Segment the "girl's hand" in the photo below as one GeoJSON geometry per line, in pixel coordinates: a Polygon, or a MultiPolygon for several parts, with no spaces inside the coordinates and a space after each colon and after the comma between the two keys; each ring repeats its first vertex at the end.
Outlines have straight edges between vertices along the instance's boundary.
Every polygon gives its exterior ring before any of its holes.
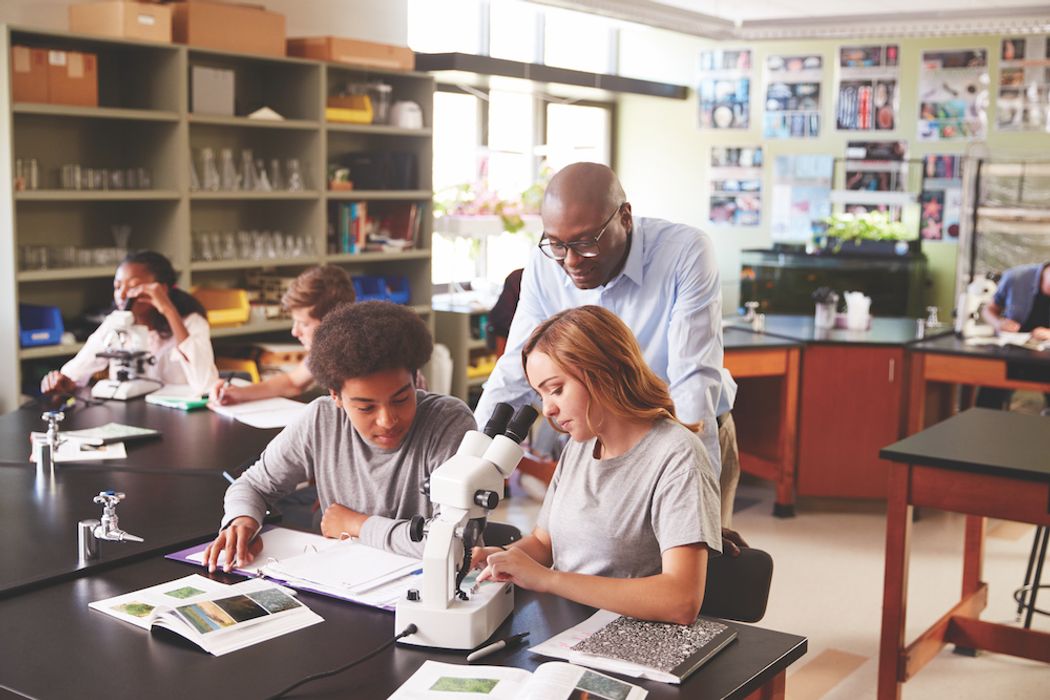
{"type": "Polygon", "coordinates": [[[489,546],[487,547],[474,547],[472,551],[472,569],[484,568],[487,564],[488,556],[494,553],[504,551],[502,547],[489,546]]]}
{"type": "Polygon", "coordinates": [[[170,299],[166,285],[156,282],[150,282],[133,288],[128,291],[128,297],[134,297],[137,303],[142,302],[150,305],[157,309],[161,313],[166,315],[168,311],[173,311],[174,307],[170,299]]]}
{"type": "Polygon", "coordinates": [[[505,551],[494,548],[485,549],[497,549],[487,555],[487,566],[477,579],[478,583],[488,580],[500,582],[510,582],[521,587],[539,592],[547,592],[555,572],[541,565],[519,548],[515,547],[505,551]]]}

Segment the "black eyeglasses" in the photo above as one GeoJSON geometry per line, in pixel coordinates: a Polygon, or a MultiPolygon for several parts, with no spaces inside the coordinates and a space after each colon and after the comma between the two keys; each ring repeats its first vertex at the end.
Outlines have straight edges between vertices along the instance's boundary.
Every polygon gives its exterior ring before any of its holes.
{"type": "Polygon", "coordinates": [[[570,242],[562,242],[551,238],[544,232],[538,245],[541,251],[548,257],[561,262],[567,257],[570,248],[579,256],[585,258],[593,258],[599,255],[600,251],[599,241],[614,218],[619,214],[626,203],[622,203],[608,218],[593,237],[570,242]]]}

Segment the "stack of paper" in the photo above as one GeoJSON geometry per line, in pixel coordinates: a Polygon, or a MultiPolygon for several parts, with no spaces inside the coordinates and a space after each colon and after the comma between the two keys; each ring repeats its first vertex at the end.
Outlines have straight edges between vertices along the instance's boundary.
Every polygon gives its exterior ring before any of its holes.
{"type": "Polygon", "coordinates": [[[214,403],[210,404],[211,410],[221,415],[231,417],[250,426],[263,429],[281,428],[285,427],[298,417],[306,408],[306,404],[285,398],[272,398],[231,405],[221,405],[214,403]]]}
{"type": "Polygon", "coordinates": [[[167,385],[157,391],[146,395],[145,399],[147,403],[188,411],[206,407],[209,400],[198,392],[194,392],[188,385],[167,385]]]}

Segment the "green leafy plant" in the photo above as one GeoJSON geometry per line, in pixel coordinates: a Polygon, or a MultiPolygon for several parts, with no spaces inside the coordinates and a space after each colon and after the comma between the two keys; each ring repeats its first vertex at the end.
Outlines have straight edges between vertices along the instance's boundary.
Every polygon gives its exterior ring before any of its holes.
{"type": "MultiPolygon", "coordinates": [[[[508,200],[503,198],[489,186],[487,179],[483,177],[472,183],[465,183],[446,188],[435,193],[434,202],[434,216],[472,216],[493,215],[500,216],[505,230],[511,234],[523,230],[525,223],[521,216],[538,214],[546,186],[553,173],[549,167],[544,166],[537,181],[521,193],[520,197],[508,200]]],[[[488,168],[482,167],[483,172],[488,168]]]]}
{"type": "Polygon", "coordinates": [[[895,241],[908,240],[914,237],[901,222],[891,221],[887,214],[879,211],[873,211],[861,214],[845,213],[835,214],[825,219],[827,227],[824,235],[835,238],[834,252],[838,253],[846,242],[851,241],[857,246],[864,240],[884,240],[895,241]]]}

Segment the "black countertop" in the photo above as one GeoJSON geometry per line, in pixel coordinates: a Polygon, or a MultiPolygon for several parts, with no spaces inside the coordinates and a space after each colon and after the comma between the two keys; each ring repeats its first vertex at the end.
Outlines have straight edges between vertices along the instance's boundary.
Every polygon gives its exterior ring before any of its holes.
{"type": "MultiPolygon", "coordinates": [[[[813,315],[767,315],[765,319],[765,335],[775,336],[809,344],[901,345],[908,344],[918,339],[916,318],[874,318],[870,330],[820,329],[815,328],[813,315]]],[[[726,327],[751,331],[750,324],[740,320],[726,327]]]]}
{"type": "Polygon", "coordinates": [[[1050,365],[1050,351],[1039,351],[1010,345],[1002,347],[990,345],[967,345],[965,341],[952,334],[947,334],[938,337],[920,340],[910,344],[909,349],[917,351],[973,357],[988,357],[996,359],[1004,359],[1010,362],[1050,365]]]}
{"type": "MultiPolygon", "coordinates": [[[[177,562],[153,558],[73,581],[66,582],[0,601],[4,632],[0,637],[0,685],[39,699],[148,697],[156,700],[219,697],[232,699],[266,697],[304,676],[338,667],[375,649],[393,636],[393,613],[305,593],[300,598],[326,621],[221,657],[214,657],[176,638],[154,635],[88,608],[88,603],[203,571],[177,562]]],[[[650,698],[742,699],[807,652],[806,638],[730,622],[740,636],[680,686],[628,678],[648,690],[650,698]]],[[[342,674],[306,685],[293,695],[314,698],[386,698],[428,659],[457,664],[465,663],[465,654],[397,646],[342,674]]],[[[518,589],[514,614],[495,632],[497,639],[529,630],[531,644],[537,644],[590,616],[594,610],[573,602],[518,589]]],[[[550,659],[532,654],[525,645],[510,651],[500,651],[485,659],[484,665],[507,665],[532,670],[550,659]]],[[[234,578],[216,575],[221,580],[232,582],[234,578]]]]}
{"type": "Polygon", "coordinates": [[[1037,481],[1050,481],[1050,417],[1029,415],[1006,411],[978,408],[972,408],[882,449],[879,457],[891,461],[921,465],[927,465],[993,475],[1001,475],[1037,481]]]}
{"type": "Polygon", "coordinates": [[[723,338],[724,350],[728,351],[735,350],[744,350],[799,347],[801,343],[789,339],[763,333],[755,333],[749,328],[726,326],[723,330],[723,338]]]}

